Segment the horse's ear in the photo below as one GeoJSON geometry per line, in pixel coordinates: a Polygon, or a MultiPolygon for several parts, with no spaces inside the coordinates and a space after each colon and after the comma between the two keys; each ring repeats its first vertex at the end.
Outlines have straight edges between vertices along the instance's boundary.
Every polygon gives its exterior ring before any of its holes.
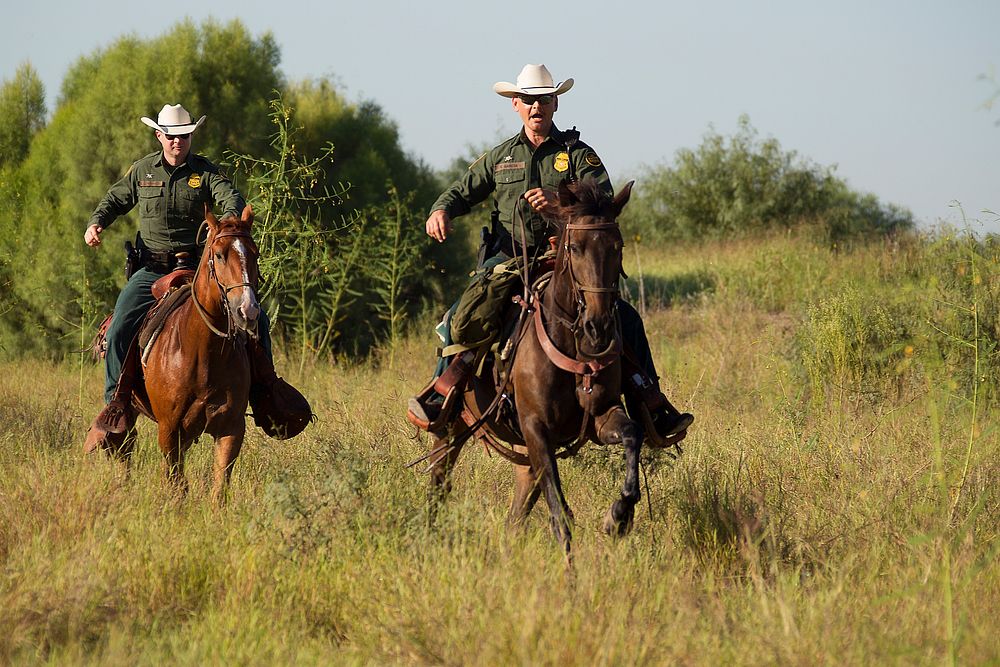
{"type": "Polygon", "coordinates": [[[210,206],[207,202],[205,205],[205,221],[208,225],[210,230],[213,234],[218,232],[219,227],[219,223],[212,211],[210,206]]]}
{"type": "Polygon", "coordinates": [[[241,217],[241,221],[245,223],[249,226],[253,224],[253,212],[252,208],[250,204],[246,204],[243,210],[241,217]]]}
{"type": "Polygon", "coordinates": [[[630,198],[632,188],[635,182],[634,180],[628,182],[616,196],[613,201],[613,208],[615,213],[615,217],[619,216],[630,198]]]}
{"type": "Polygon", "coordinates": [[[566,179],[559,182],[558,193],[560,207],[567,207],[577,203],[579,200],[570,188],[566,179]]]}

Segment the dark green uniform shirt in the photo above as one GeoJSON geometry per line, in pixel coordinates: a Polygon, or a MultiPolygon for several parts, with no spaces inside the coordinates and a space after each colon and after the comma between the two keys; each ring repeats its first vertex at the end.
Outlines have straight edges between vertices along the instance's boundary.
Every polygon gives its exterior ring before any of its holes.
{"type": "Polygon", "coordinates": [[[530,245],[544,244],[548,235],[547,224],[542,216],[529,207],[523,198],[525,191],[538,187],[556,192],[559,182],[572,176],[579,180],[585,177],[593,177],[610,195],[614,192],[607,171],[597,154],[585,143],[578,141],[571,148],[567,146],[567,135],[553,126],[548,138],[535,150],[528,140],[522,127],[521,132],[487,152],[471,165],[465,174],[447,189],[432,206],[431,211],[444,210],[452,218],[468,213],[473,206],[494,195],[494,218],[519,242],[521,237],[521,230],[513,231],[515,205],[521,205],[528,232],[533,238],[530,245]]]}
{"type": "Polygon", "coordinates": [[[202,156],[190,153],[186,162],[169,171],[161,150],[137,160],[123,177],[111,187],[92,215],[88,225],[96,224],[106,229],[120,216],[139,206],[139,227],[142,240],[149,249],[157,252],[178,250],[196,245],[197,231],[205,216],[205,203],[216,204],[222,208],[224,215],[240,215],[245,205],[243,197],[215,165],[202,156]]]}

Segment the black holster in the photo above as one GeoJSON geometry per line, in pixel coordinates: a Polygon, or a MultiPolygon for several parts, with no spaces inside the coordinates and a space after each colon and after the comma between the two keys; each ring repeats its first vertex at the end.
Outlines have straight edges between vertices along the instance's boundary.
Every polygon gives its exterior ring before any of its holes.
{"type": "Polygon", "coordinates": [[[132,242],[125,240],[124,245],[126,255],[125,264],[125,276],[127,282],[142,266],[142,262],[141,249],[133,246],[132,242]]]}
{"type": "Polygon", "coordinates": [[[480,234],[480,243],[477,255],[477,269],[482,267],[486,259],[492,256],[490,252],[494,242],[494,237],[492,232],[486,227],[482,227],[480,234]]]}

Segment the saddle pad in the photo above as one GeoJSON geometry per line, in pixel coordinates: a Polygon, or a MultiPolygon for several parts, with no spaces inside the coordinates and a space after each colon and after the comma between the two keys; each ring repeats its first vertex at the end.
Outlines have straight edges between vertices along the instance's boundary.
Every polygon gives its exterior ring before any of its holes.
{"type": "MultiPolygon", "coordinates": [[[[184,304],[191,294],[191,289],[189,285],[170,290],[165,296],[155,303],[147,315],[140,330],[139,339],[139,348],[145,351],[155,339],[162,327],[165,320],[171,313],[184,304]]],[[[145,361],[145,353],[143,357],[145,361]]]]}

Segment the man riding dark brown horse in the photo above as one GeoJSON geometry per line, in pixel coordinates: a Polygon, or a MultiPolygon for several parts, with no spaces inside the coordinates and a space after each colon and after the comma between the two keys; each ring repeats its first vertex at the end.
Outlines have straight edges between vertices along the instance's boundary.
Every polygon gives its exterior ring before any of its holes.
{"type": "MultiPolygon", "coordinates": [[[[591,178],[602,193],[614,194],[606,168],[594,150],[579,139],[577,130],[561,131],[552,123],[561,95],[573,87],[573,78],[556,84],[545,65],[525,65],[515,83],[498,82],[493,91],[512,100],[512,107],[524,125],[518,134],[485,153],[436,200],[425,226],[427,234],[441,243],[448,237],[454,219],[488,197],[493,196],[492,229],[487,231],[481,251],[480,273],[487,272],[511,258],[524,254],[537,259],[548,247],[548,237],[552,234],[550,214],[559,206],[556,194],[560,183],[591,178]],[[524,235],[516,228],[515,219],[524,207],[524,235]]],[[[619,300],[618,309],[627,356],[632,362],[623,389],[648,410],[651,423],[645,435],[657,444],[673,441],[691,425],[693,416],[675,409],[660,390],[658,378],[640,316],[629,303],[619,300]]],[[[461,351],[483,345],[484,341],[455,339],[450,317],[470,294],[468,289],[438,331],[444,336],[442,359],[435,374],[451,384],[464,385],[473,369],[461,351]],[[447,374],[445,358],[456,355],[447,374]]],[[[429,388],[408,402],[408,416],[412,422],[424,426],[437,422],[442,404],[442,393],[429,388]]],[[[496,298],[496,309],[491,316],[498,321],[509,298],[496,298]]],[[[447,390],[439,380],[437,388],[447,390]]]]}

